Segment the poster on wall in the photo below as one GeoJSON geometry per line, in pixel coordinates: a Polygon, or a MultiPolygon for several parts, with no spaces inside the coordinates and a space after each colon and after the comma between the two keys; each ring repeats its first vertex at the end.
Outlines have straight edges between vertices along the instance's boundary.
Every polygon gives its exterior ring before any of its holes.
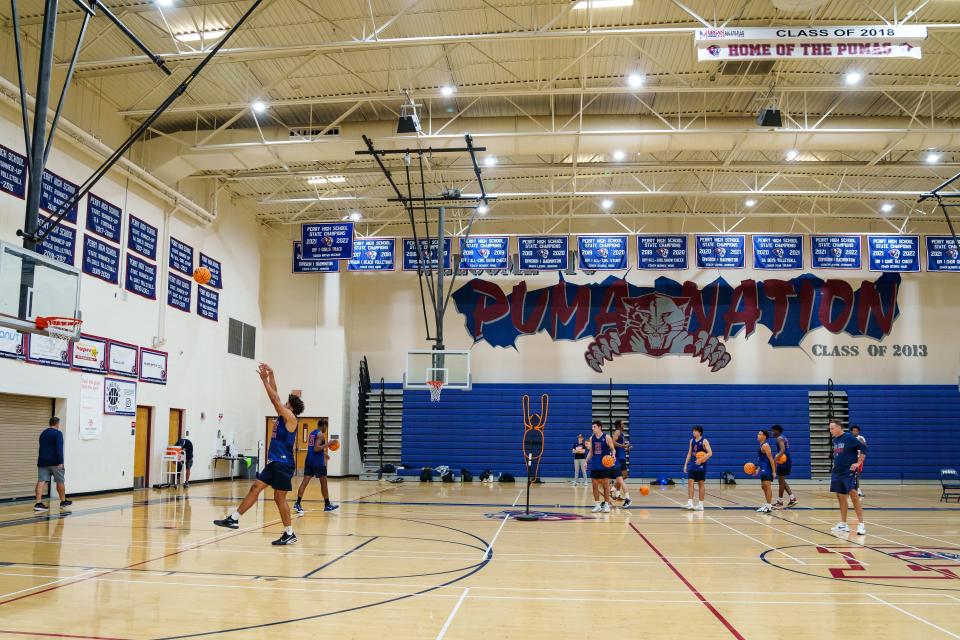
{"type": "Polygon", "coordinates": [[[353,256],[354,226],[353,222],[336,222],[334,223],[309,223],[301,225],[301,239],[304,258],[310,260],[347,260],[353,256]]]}
{"type": "MultiPolygon", "coordinates": [[[[37,247],[36,252],[73,267],[75,258],[76,229],[60,222],[54,226],[37,247]]],[[[42,215],[39,217],[41,226],[45,229],[51,218],[42,215]]]]}
{"type": "Polygon", "coordinates": [[[182,242],[171,236],[169,244],[169,248],[168,263],[170,268],[183,274],[192,277],[193,271],[193,247],[187,244],[182,242]]]}
{"type": "Polygon", "coordinates": [[[0,190],[21,199],[24,199],[26,186],[26,157],[0,144],[0,190]]]}
{"type": "MultiPolygon", "coordinates": [[[[39,204],[41,209],[51,214],[57,214],[60,208],[73,196],[77,193],[79,186],[49,171],[43,170],[39,204]]],[[[69,210],[63,221],[76,224],[78,208],[76,202],[69,210]]]]}
{"type": "Polygon", "coordinates": [[[869,255],[869,271],[920,272],[920,252],[919,235],[868,235],[867,239],[869,255]]]}
{"type": "Polygon", "coordinates": [[[650,270],[685,270],[688,266],[688,259],[687,254],[688,248],[687,235],[638,235],[637,240],[637,265],[639,269],[650,270]]]}
{"type": "Polygon", "coordinates": [[[292,273],[335,273],[339,272],[340,261],[336,260],[307,260],[302,257],[302,243],[294,240],[292,250],[292,273]]]}
{"type": "MultiPolygon", "coordinates": [[[[421,254],[426,262],[420,266],[426,268],[428,264],[435,269],[438,263],[438,250],[439,244],[436,238],[428,240],[424,238],[419,238],[420,252],[413,238],[403,238],[402,242],[403,250],[403,260],[402,267],[404,271],[417,271],[421,254]]],[[[443,270],[450,270],[451,237],[444,237],[443,270]]]]}
{"type": "Polygon", "coordinates": [[[172,272],[168,272],[167,303],[170,306],[185,312],[190,312],[191,308],[192,286],[193,279],[181,278],[172,272]]]}
{"type": "Polygon", "coordinates": [[[803,239],[801,235],[765,235],[761,234],[752,236],[754,268],[766,270],[803,270],[803,239]]]}
{"type": "Polygon", "coordinates": [[[579,268],[587,270],[600,271],[623,270],[627,268],[627,255],[628,239],[626,235],[581,235],[577,237],[578,247],[578,260],[579,268]]]}
{"type": "Polygon", "coordinates": [[[0,357],[22,360],[25,356],[24,349],[24,334],[14,329],[0,326],[0,357]]]}
{"type": "Polygon", "coordinates": [[[120,257],[120,249],[108,243],[102,241],[85,233],[82,254],[82,272],[113,284],[117,284],[118,280],[120,257]]]}
{"type": "Polygon", "coordinates": [[[396,242],[394,238],[357,238],[354,242],[354,253],[347,265],[347,270],[355,272],[372,271],[392,271],[396,270],[395,253],[396,242]]]}
{"type": "Polygon", "coordinates": [[[140,381],[157,384],[167,384],[168,353],[145,348],[141,348],[139,352],[140,358],[139,369],[140,373],[139,377],[140,381]]]}
{"type": "Polygon", "coordinates": [[[156,260],[157,245],[158,239],[158,229],[146,222],[130,214],[128,229],[128,239],[127,243],[128,249],[142,256],[151,260],[156,260]]]}
{"type": "Polygon", "coordinates": [[[127,253],[125,276],[125,289],[130,292],[152,300],[156,299],[156,266],[129,253],[127,253]]]}
{"type": "Polygon", "coordinates": [[[122,219],[122,212],[120,208],[102,199],[91,192],[87,196],[87,212],[85,224],[87,230],[103,238],[116,243],[120,243],[122,219]]]}
{"type": "Polygon", "coordinates": [[[471,236],[459,238],[460,260],[459,269],[496,270],[507,269],[509,264],[509,236],[471,236]]]}
{"type": "Polygon", "coordinates": [[[42,334],[32,334],[27,341],[26,360],[31,363],[64,368],[68,367],[70,363],[70,353],[71,345],[69,341],[42,334]]]}
{"type": "Polygon", "coordinates": [[[223,285],[222,276],[222,269],[220,261],[214,259],[201,252],[199,255],[199,266],[207,268],[211,274],[211,278],[207,286],[222,290],[223,285]]]}
{"type": "Polygon", "coordinates": [[[104,378],[96,375],[84,374],[80,378],[79,419],[79,435],[82,440],[89,440],[99,438],[102,431],[102,417],[104,409],[104,378]]]}
{"type": "Polygon", "coordinates": [[[107,373],[107,339],[81,333],[80,338],[74,342],[71,355],[71,367],[85,372],[103,374],[107,373]]]}
{"type": "Polygon", "coordinates": [[[811,244],[812,267],[816,269],[860,269],[862,264],[861,253],[861,235],[811,235],[811,244]]]}
{"type": "Polygon", "coordinates": [[[926,256],[927,271],[934,272],[960,272],[960,244],[951,236],[925,236],[926,256]]]}
{"type": "Polygon", "coordinates": [[[744,234],[704,235],[699,234],[695,236],[698,268],[715,269],[737,269],[745,267],[745,238],[744,234]]]}
{"type": "Polygon", "coordinates": [[[107,371],[112,374],[133,377],[137,377],[138,347],[134,345],[112,340],[108,340],[107,351],[107,371]]]}
{"type": "Polygon", "coordinates": [[[569,238],[565,236],[522,236],[518,238],[519,268],[523,271],[538,271],[567,270],[569,265],[569,238]]]}
{"type": "Polygon", "coordinates": [[[103,413],[108,415],[131,416],[136,416],[136,401],[137,385],[136,381],[111,378],[104,378],[103,407],[103,413]]]}
{"type": "Polygon", "coordinates": [[[203,286],[198,286],[197,309],[197,314],[202,317],[214,321],[218,321],[218,315],[219,293],[216,291],[203,286]]]}

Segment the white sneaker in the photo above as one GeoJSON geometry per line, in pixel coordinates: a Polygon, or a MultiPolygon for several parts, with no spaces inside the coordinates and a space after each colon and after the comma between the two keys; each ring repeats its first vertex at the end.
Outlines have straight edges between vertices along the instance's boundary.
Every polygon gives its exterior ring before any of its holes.
{"type": "Polygon", "coordinates": [[[759,507],[756,511],[758,513],[770,513],[772,510],[772,506],[768,504],[764,504],[759,507]]]}
{"type": "Polygon", "coordinates": [[[602,507],[602,512],[605,513],[609,513],[611,512],[611,508],[609,504],[608,503],[604,503],[602,507]]]}
{"type": "Polygon", "coordinates": [[[865,525],[863,523],[859,523],[856,531],[857,535],[865,535],[866,533],[865,525]]]}
{"type": "Polygon", "coordinates": [[[848,525],[844,522],[839,522],[831,528],[831,531],[838,532],[849,532],[850,530],[848,525]]]}
{"type": "Polygon", "coordinates": [[[700,512],[704,511],[704,506],[702,502],[696,505],[692,510],[700,512]]]}
{"type": "Polygon", "coordinates": [[[602,508],[603,507],[599,504],[596,504],[591,511],[594,513],[596,513],[601,512],[602,508]]]}
{"type": "Polygon", "coordinates": [[[857,491],[858,497],[862,498],[864,495],[861,489],[858,488],[857,491]]]}
{"type": "Polygon", "coordinates": [[[693,500],[688,500],[688,502],[684,505],[684,509],[688,510],[692,510],[694,509],[694,505],[692,501],[693,500]]]}

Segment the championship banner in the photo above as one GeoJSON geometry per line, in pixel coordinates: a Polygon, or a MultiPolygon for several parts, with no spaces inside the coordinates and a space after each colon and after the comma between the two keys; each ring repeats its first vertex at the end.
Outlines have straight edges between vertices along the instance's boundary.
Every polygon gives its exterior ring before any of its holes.
{"type": "Polygon", "coordinates": [[[196,311],[199,316],[209,320],[218,322],[219,314],[219,293],[215,290],[202,286],[198,286],[197,307],[196,311]]]}
{"type": "Polygon", "coordinates": [[[87,194],[87,205],[86,230],[115,243],[119,243],[121,235],[122,213],[120,208],[102,199],[91,192],[87,194]]]}
{"type": "Polygon", "coordinates": [[[167,381],[167,373],[168,353],[145,348],[141,348],[140,351],[139,372],[140,370],[139,381],[165,385],[167,381]]]}
{"type": "Polygon", "coordinates": [[[697,268],[706,269],[737,269],[745,267],[745,235],[741,234],[717,235],[703,235],[699,234],[695,236],[696,242],[697,268]]]}
{"type": "Polygon", "coordinates": [[[491,270],[502,270],[508,268],[509,236],[471,236],[460,238],[459,243],[461,254],[459,268],[464,269],[491,270]]]}
{"type": "Polygon", "coordinates": [[[21,199],[25,198],[26,180],[26,157],[0,144],[0,190],[21,199]]]}
{"type": "MultiPolygon", "coordinates": [[[[73,267],[75,258],[76,229],[61,222],[53,226],[50,231],[37,247],[36,251],[46,256],[73,267]]],[[[40,214],[39,218],[43,226],[49,225],[52,219],[40,214]]]]}
{"type": "Polygon", "coordinates": [[[347,265],[347,270],[352,272],[375,271],[394,271],[396,267],[395,256],[396,238],[357,238],[354,242],[354,253],[347,265]]]}
{"type": "Polygon", "coordinates": [[[129,216],[128,238],[127,247],[131,250],[150,260],[156,260],[158,237],[158,229],[152,225],[132,215],[129,216]]]}
{"type": "Polygon", "coordinates": [[[335,223],[310,223],[301,225],[301,237],[303,257],[309,260],[347,260],[353,256],[354,226],[353,222],[337,222],[335,223]]]}
{"type": "Polygon", "coordinates": [[[80,338],[74,342],[71,357],[71,367],[85,372],[103,374],[107,372],[106,356],[108,340],[94,336],[81,334],[80,338]]]}
{"type": "MultiPolygon", "coordinates": [[[[419,253],[414,238],[403,238],[402,242],[403,252],[402,270],[407,271],[417,271],[421,253],[427,261],[431,268],[437,268],[438,260],[438,242],[436,238],[428,240],[423,238],[418,238],[421,249],[419,253]]],[[[444,237],[443,270],[450,270],[451,237],[444,237]]],[[[423,269],[427,269],[427,265],[422,265],[423,269]]]]}
{"type": "Polygon", "coordinates": [[[85,233],[82,254],[82,272],[113,284],[117,284],[120,265],[120,249],[113,245],[102,241],[91,235],[85,233]]]}
{"type": "Polygon", "coordinates": [[[803,239],[801,235],[765,235],[761,234],[752,236],[754,268],[765,270],[803,270],[803,239]]]}
{"type": "Polygon", "coordinates": [[[167,290],[168,294],[167,305],[185,312],[190,312],[191,308],[192,286],[193,279],[183,278],[170,271],[168,274],[168,285],[167,290]]]}
{"type": "Polygon", "coordinates": [[[302,242],[294,240],[292,248],[292,273],[296,274],[301,273],[335,273],[339,272],[340,261],[336,260],[310,260],[302,258],[302,242]]]}
{"type": "Polygon", "coordinates": [[[144,260],[142,260],[131,253],[127,253],[126,257],[125,282],[125,289],[130,292],[151,300],[156,299],[156,266],[144,260]]]}
{"type": "Polygon", "coordinates": [[[519,269],[523,271],[540,271],[567,270],[569,257],[568,244],[569,238],[565,236],[522,236],[518,238],[519,258],[519,269]]]}
{"type": "MultiPolygon", "coordinates": [[[[60,207],[77,193],[79,186],[45,169],[42,174],[40,198],[40,208],[51,214],[57,213],[60,207]]],[[[74,204],[62,220],[73,224],[77,222],[78,205],[74,204]]]]}
{"type": "Polygon", "coordinates": [[[688,240],[686,235],[638,235],[637,240],[637,268],[647,270],[686,270],[688,266],[688,240]]]}
{"type": "Polygon", "coordinates": [[[960,272],[960,247],[955,239],[951,236],[925,236],[926,252],[926,271],[931,272],[960,272]]]}
{"type": "Polygon", "coordinates": [[[108,415],[131,416],[136,416],[136,397],[137,385],[135,381],[106,378],[104,380],[103,413],[108,415]]]}
{"type": "Polygon", "coordinates": [[[898,272],[920,272],[920,258],[919,235],[867,235],[869,258],[869,271],[898,272]]]}
{"type": "Polygon", "coordinates": [[[0,326],[0,357],[16,359],[23,359],[25,355],[24,350],[24,334],[14,329],[0,326]]]}
{"type": "Polygon", "coordinates": [[[169,248],[168,263],[170,268],[183,274],[192,277],[193,271],[193,257],[194,251],[192,246],[182,242],[171,236],[169,243],[169,248]]]}
{"type": "Polygon", "coordinates": [[[927,27],[920,25],[885,25],[870,26],[771,27],[736,27],[702,28],[696,30],[694,36],[699,61],[712,61],[736,59],[803,59],[826,58],[838,59],[861,58],[921,58],[920,43],[927,38],[927,27]]]}
{"type": "Polygon", "coordinates": [[[133,377],[137,377],[138,372],[137,368],[138,360],[138,346],[117,341],[108,340],[107,357],[107,371],[112,374],[133,377]]]}
{"type": "Polygon", "coordinates": [[[578,243],[578,263],[580,269],[598,271],[623,270],[627,268],[627,251],[628,241],[626,235],[581,235],[577,237],[578,243]]]}
{"type": "Polygon", "coordinates": [[[220,262],[200,252],[198,262],[200,267],[206,268],[210,271],[211,277],[210,281],[206,285],[221,290],[223,286],[222,275],[222,266],[220,262]]]}
{"type": "Polygon", "coordinates": [[[861,235],[811,235],[811,244],[812,267],[816,269],[850,269],[859,270],[862,264],[861,253],[861,235]]]}

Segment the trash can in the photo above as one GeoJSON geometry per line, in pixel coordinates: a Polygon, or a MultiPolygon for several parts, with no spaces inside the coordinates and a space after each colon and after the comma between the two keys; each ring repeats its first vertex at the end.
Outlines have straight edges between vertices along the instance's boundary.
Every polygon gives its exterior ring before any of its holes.
{"type": "Polygon", "coordinates": [[[255,455],[251,456],[246,456],[241,459],[239,463],[240,467],[240,477],[246,479],[256,479],[256,475],[259,467],[259,460],[258,456],[255,455]]]}

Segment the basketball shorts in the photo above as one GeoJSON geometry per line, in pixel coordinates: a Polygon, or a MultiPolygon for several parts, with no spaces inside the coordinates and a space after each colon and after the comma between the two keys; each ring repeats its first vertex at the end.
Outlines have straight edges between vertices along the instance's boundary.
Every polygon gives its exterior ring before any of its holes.
{"type": "Polygon", "coordinates": [[[624,460],[619,463],[619,467],[618,470],[620,474],[625,473],[629,471],[629,465],[627,461],[624,460]]]}
{"type": "Polygon", "coordinates": [[[273,461],[268,463],[264,469],[257,474],[257,479],[278,491],[292,491],[292,478],[295,470],[293,467],[273,461]]]}
{"type": "Polygon", "coordinates": [[[57,483],[64,483],[64,470],[58,466],[43,466],[38,468],[38,481],[43,482],[49,482],[52,478],[57,483]]]}
{"type": "Polygon", "coordinates": [[[698,470],[689,470],[688,475],[689,480],[695,481],[697,482],[706,480],[706,469],[702,469],[698,470]]]}
{"type": "Polygon", "coordinates": [[[833,474],[831,477],[831,483],[830,490],[832,493],[843,494],[848,494],[855,490],[857,486],[857,478],[855,474],[851,473],[846,473],[844,474],[833,474]]]}
{"type": "Polygon", "coordinates": [[[777,472],[778,476],[785,478],[789,476],[792,470],[792,463],[789,462],[785,464],[777,464],[777,472]]]}
{"type": "Polygon", "coordinates": [[[591,479],[613,479],[619,476],[619,469],[615,468],[610,468],[590,469],[590,475],[591,479]]]}
{"type": "Polygon", "coordinates": [[[307,462],[304,467],[304,477],[317,477],[319,478],[327,476],[327,469],[325,465],[319,465],[308,463],[307,462]]]}
{"type": "Polygon", "coordinates": [[[772,473],[761,473],[758,478],[762,481],[772,482],[773,481],[773,477],[772,473]]]}
{"type": "MultiPolygon", "coordinates": [[[[188,469],[192,469],[192,468],[194,461],[192,458],[187,458],[185,464],[188,469]]],[[[184,466],[183,462],[177,464],[178,471],[182,471],[184,466]]]]}

